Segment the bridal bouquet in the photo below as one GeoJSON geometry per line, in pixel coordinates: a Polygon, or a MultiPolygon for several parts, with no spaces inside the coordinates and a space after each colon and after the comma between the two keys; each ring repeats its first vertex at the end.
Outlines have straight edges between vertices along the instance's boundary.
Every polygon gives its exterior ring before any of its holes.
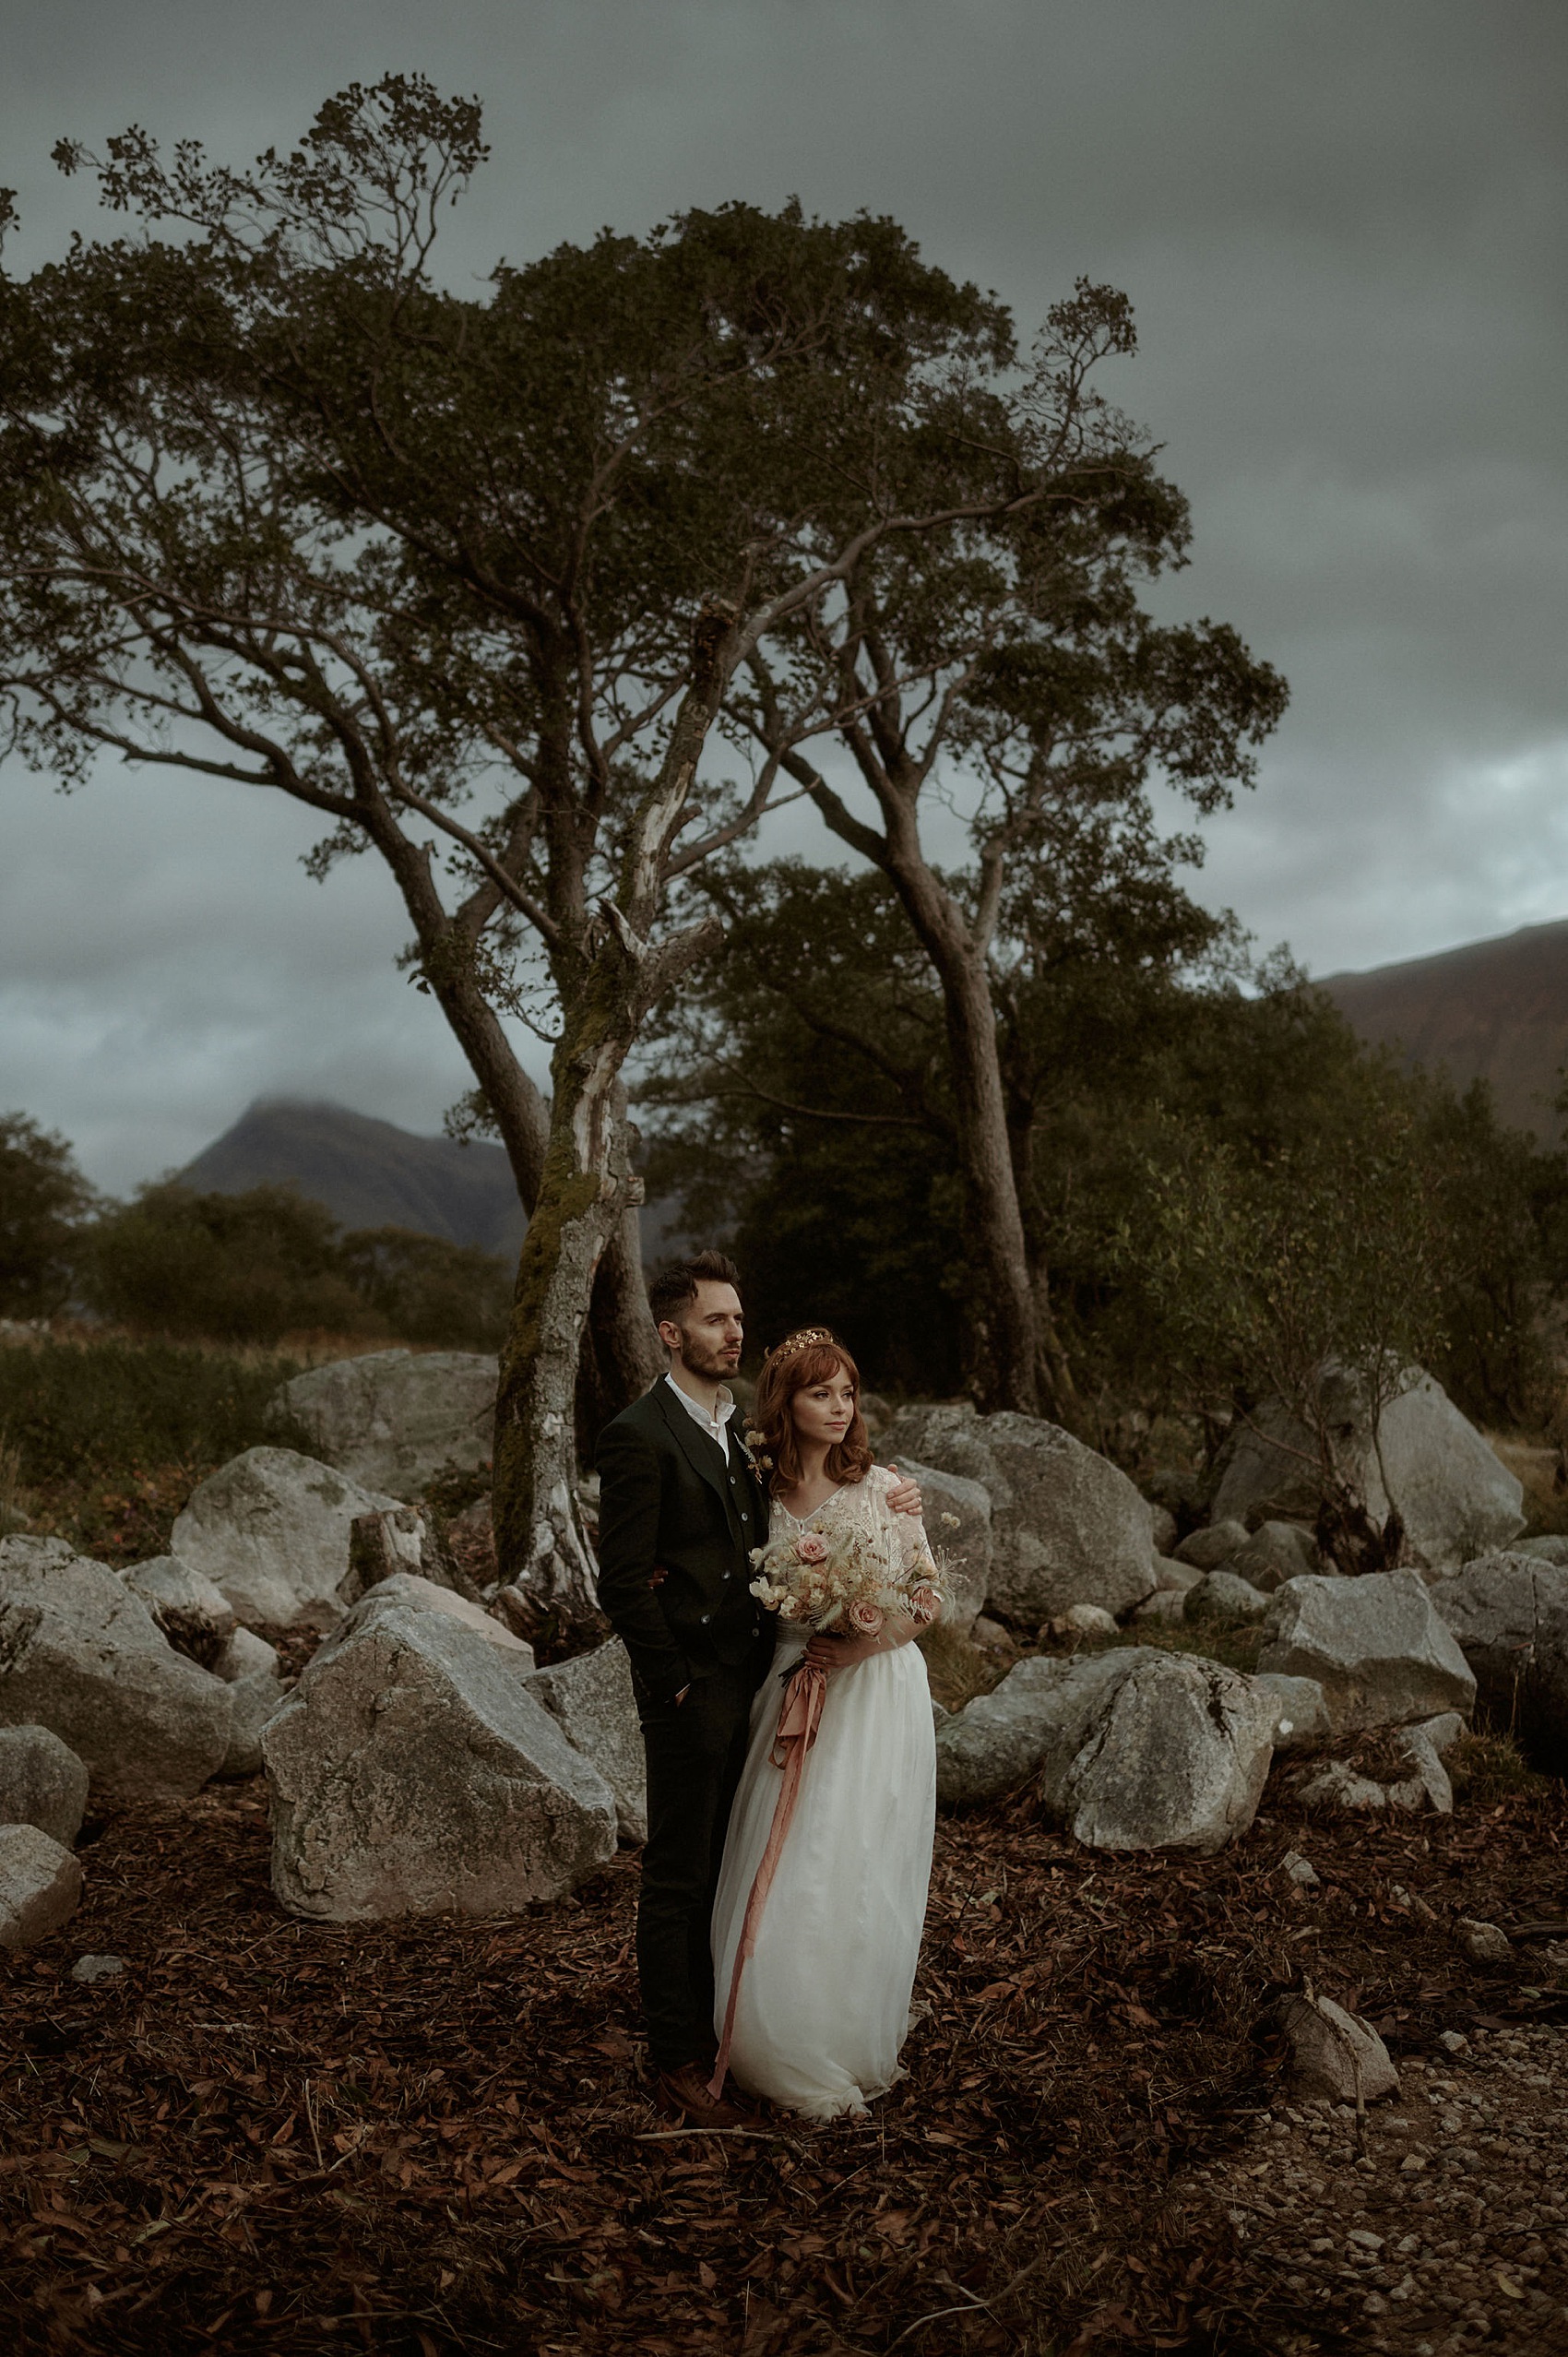
{"type": "Polygon", "coordinates": [[[885,1548],[870,1530],[851,1525],[826,1532],[809,1522],[795,1536],[781,1535],[750,1554],[758,1576],[751,1584],[751,1593],[783,1619],[802,1623],[818,1632],[835,1628],[857,1637],[876,1637],[890,1614],[902,1613],[921,1625],[932,1621],[942,1605],[942,1589],[934,1563],[926,1555],[903,1575],[893,1572],[885,1548]]]}

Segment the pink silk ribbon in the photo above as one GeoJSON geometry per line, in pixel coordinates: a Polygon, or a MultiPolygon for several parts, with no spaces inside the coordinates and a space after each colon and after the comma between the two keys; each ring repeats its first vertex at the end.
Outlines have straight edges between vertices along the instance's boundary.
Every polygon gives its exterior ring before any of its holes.
{"type": "Polygon", "coordinates": [[[720,2099],[729,2064],[743,1966],[754,1952],[766,1900],[795,1810],[806,1756],[815,1741],[827,1685],[827,1673],[802,1661],[789,1676],[770,1761],[783,1771],[767,1841],[750,1891],[732,1966],[721,2041],[708,2092],[717,2101],[720,2099]]]}

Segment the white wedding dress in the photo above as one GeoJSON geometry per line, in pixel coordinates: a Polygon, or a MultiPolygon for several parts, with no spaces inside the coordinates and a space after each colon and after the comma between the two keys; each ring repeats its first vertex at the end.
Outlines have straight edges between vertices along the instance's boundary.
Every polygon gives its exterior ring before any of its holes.
{"type": "MultiPolygon", "coordinates": [[[[860,2111],[897,2079],[927,1901],[935,1814],[935,1755],[931,1698],[923,1657],[912,1642],[831,1673],[814,1744],[806,1756],[798,1800],[751,1958],[744,1965],[732,2036],[731,2068],[741,2089],[799,2113],[824,2118],[860,2111]]],[[[713,1916],[717,2034],[720,2034],[748,1895],[767,1841],[782,1773],[770,1760],[783,1695],[782,1676],[804,1651],[805,1632],[780,1622],[772,1671],[754,1701],[747,1758],[731,1814],[713,1916]]],[[[875,1529],[900,1577],[929,1553],[921,1523],[885,1506],[895,1477],[874,1466],[861,1483],[843,1486],[808,1520],[824,1528],[849,1516],[875,1529]]],[[[774,1502],[772,1536],[803,1527],[774,1502]]]]}

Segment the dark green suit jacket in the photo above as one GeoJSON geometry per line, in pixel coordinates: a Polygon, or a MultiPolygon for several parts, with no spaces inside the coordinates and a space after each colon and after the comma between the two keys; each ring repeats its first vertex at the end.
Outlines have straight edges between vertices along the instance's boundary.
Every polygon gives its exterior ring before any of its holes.
{"type": "Polygon", "coordinates": [[[750,1590],[750,1550],[766,1542],[768,1508],[758,1477],[752,1471],[738,1436],[739,1411],[731,1419],[727,1463],[662,1377],[652,1389],[612,1421],[600,1434],[597,1458],[600,1476],[599,1594],[602,1608],[626,1646],[636,1679],[652,1698],[667,1702],[690,1683],[764,1655],[766,1619],[750,1590]]]}

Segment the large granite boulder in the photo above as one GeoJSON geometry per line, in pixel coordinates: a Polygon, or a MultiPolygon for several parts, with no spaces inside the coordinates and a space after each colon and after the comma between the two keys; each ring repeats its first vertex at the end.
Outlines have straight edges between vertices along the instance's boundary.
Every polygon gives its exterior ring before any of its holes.
{"type": "Polygon", "coordinates": [[[141,1599],[172,1646],[203,1667],[216,1671],[218,1660],[236,1628],[236,1613],[227,1597],[199,1568],[173,1555],[164,1555],[129,1566],[122,1575],[127,1586],[141,1599]]]}
{"type": "Polygon", "coordinates": [[[564,1661],[534,1672],[527,1678],[527,1689],[550,1713],[570,1744],[596,1768],[615,1797],[619,1833],[626,1840],[639,1844],[647,1838],[646,1756],[625,1647],[618,1637],[564,1661]]]}
{"type": "Polygon", "coordinates": [[[1536,1555],[1512,1551],[1484,1556],[1466,1565],[1456,1577],[1431,1585],[1431,1602],[1456,1640],[1476,1679],[1479,1703],[1491,1724],[1515,1730],[1534,1763],[1555,1773],[1568,1768],[1568,1568],[1536,1555]]]}
{"type": "Polygon", "coordinates": [[[1332,1723],[1324,1691],[1315,1679],[1266,1673],[1253,1677],[1253,1691],[1273,1716],[1273,1744],[1277,1753],[1310,1748],[1331,1734],[1332,1723]]]}
{"type": "Polygon", "coordinates": [[[989,1601],[994,1610],[1034,1625],[1063,1614],[1075,1603],[1093,1603],[1122,1615],[1153,1591],[1157,1584],[1148,1506],[1129,1480],[1111,1462],[1048,1422],[1010,1411],[983,1416],[968,1403],[907,1410],[884,1439],[885,1457],[901,1467],[909,1459],[979,1482],[992,1501],[993,1550],[989,1601]]]}
{"type": "Polygon", "coordinates": [[[0,1824],[28,1824],[37,1827],[67,1848],[75,1842],[86,1808],[89,1781],[86,1766],[58,1736],[42,1724],[0,1726],[0,1824]]]}
{"type": "Polygon", "coordinates": [[[308,1371],[284,1385],[271,1404],[278,1419],[308,1434],[314,1453],[362,1484],[391,1492],[398,1501],[415,1496],[444,1466],[473,1468],[490,1461],[498,1362],[488,1355],[455,1352],[418,1353],[394,1349],[335,1362],[308,1371]]]}
{"type": "Polygon", "coordinates": [[[300,1915],[346,1922],[448,1912],[499,1916],[566,1893],[614,1853],[617,1809],[611,1791],[484,1637],[445,1613],[401,1608],[372,1610],[363,1625],[333,1638],[317,1652],[262,1737],[273,1803],[273,1887],[283,1905],[300,1915]]]}
{"type": "Polygon", "coordinates": [[[496,1650],[507,1657],[508,1665],[517,1675],[533,1672],[535,1660],[532,1647],[483,1608],[452,1590],[414,1573],[398,1572],[379,1581],[353,1604],[341,1626],[345,1635],[365,1626],[378,1613],[390,1609],[411,1609],[441,1613],[475,1631],[496,1650]]]}
{"type": "Polygon", "coordinates": [[[1117,1850],[1182,1848],[1209,1855],[1250,1824],[1267,1776],[1278,1711],[1243,1678],[1214,1662],[1150,1648],[1134,1648],[1068,1661],[1036,1657],[1018,1663],[996,1689],[937,1725],[938,1795],[944,1806],[985,1800],[1035,1777],[1045,1808],[1087,1846],[1117,1850]]]}
{"type": "Polygon", "coordinates": [[[968,1636],[977,1616],[984,1610],[990,1590],[993,1558],[992,1508],[990,1494],[980,1482],[909,1458],[896,1459],[899,1474],[919,1483],[921,1491],[924,1529],[944,1578],[948,1601],[943,1624],[961,1636],[968,1636]]]}
{"type": "Polygon", "coordinates": [[[1071,1659],[1036,1655],[1018,1661],[991,1693],[978,1697],[937,1724],[937,1788],[939,1805],[960,1806],[992,1799],[1048,1769],[1055,1782],[1087,1738],[1098,1708],[1133,1656],[1124,1650],[1071,1659]]]}
{"type": "Polygon", "coordinates": [[[1315,1679],[1322,1687],[1335,1734],[1407,1723],[1455,1708],[1467,1716],[1475,1701],[1476,1681],[1455,1637],[1434,1609],[1431,1594],[1418,1573],[1400,1571],[1350,1578],[1308,1576],[1289,1580],[1275,1592],[1265,1626],[1268,1640],[1256,1664],[1261,1673],[1315,1679]]]}
{"type": "Polygon", "coordinates": [[[258,1446],[231,1460],[197,1487],[173,1526],[172,1544],[173,1554],[203,1574],[227,1598],[239,1620],[285,1626],[304,1619],[329,1627],[342,1615],[337,1589],[348,1567],[350,1527],[357,1516],[398,1506],[390,1495],[369,1492],[338,1470],[291,1450],[258,1446]]]}
{"type": "MultiPolygon", "coordinates": [[[[1326,1407],[1338,1430],[1342,1459],[1361,1482],[1371,1513],[1381,1521],[1396,1506],[1411,1549],[1430,1569],[1455,1569],[1472,1557],[1504,1545],[1524,1528],[1522,1486],[1431,1375],[1411,1368],[1406,1389],[1384,1410],[1375,1450],[1360,1387],[1347,1373],[1326,1377],[1326,1407]]],[[[1263,1407],[1253,1425],[1237,1423],[1222,1458],[1212,1508],[1213,1519],[1237,1518],[1257,1523],[1269,1516],[1314,1522],[1319,1503],[1314,1441],[1280,1403],[1263,1407]]]]}
{"type": "Polygon", "coordinates": [[[74,1554],[63,1541],[16,1537],[0,1542],[0,1724],[42,1724],[62,1739],[88,1768],[95,1800],[107,1805],[188,1798],[220,1768],[228,1751],[233,1706],[228,1685],[172,1649],[143,1602],[112,1569],[74,1554]]]}
{"type": "Polygon", "coordinates": [[[72,1916],[80,1899],[82,1871],[74,1853],[32,1824],[0,1824],[0,1949],[18,1949],[48,1936],[72,1916]]]}
{"type": "Polygon", "coordinates": [[[1121,1655],[1126,1672],[1107,1693],[1090,1734],[1059,1780],[1042,1779],[1042,1801],[1079,1841],[1090,1847],[1119,1851],[1175,1849],[1210,1856],[1252,1825],[1272,1760],[1275,1712],[1254,1693],[1248,1678],[1208,1660],[1151,1649],[1137,1649],[1121,1655]]]}

